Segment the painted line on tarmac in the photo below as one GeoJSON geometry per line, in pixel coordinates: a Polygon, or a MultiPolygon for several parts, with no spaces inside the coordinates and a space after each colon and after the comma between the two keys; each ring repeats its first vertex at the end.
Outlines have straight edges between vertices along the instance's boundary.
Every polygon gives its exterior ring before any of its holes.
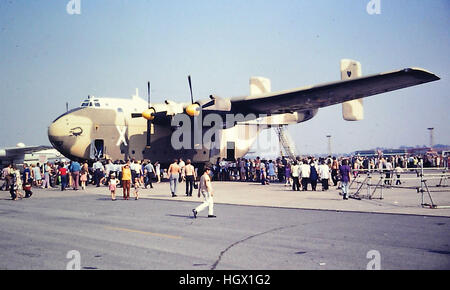
{"type": "Polygon", "coordinates": [[[147,235],[151,235],[154,236],[167,238],[174,239],[184,239],[180,236],[178,236],[172,235],[159,233],[149,232],[131,229],[126,228],[114,227],[105,226],[104,228],[112,230],[121,231],[127,232],[136,233],[147,235]]]}

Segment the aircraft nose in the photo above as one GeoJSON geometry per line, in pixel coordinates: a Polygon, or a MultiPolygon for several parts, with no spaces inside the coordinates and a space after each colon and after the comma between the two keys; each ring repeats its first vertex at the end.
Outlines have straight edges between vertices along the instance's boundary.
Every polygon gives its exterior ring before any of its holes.
{"type": "Polygon", "coordinates": [[[62,138],[68,134],[68,125],[66,121],[62,119],[59,119],[55,121],[48,127],[48,136],[49,140],[53,146],[57,149],[61,149],[61,148],[63,144],[62,138]]]}
{"type": "Polygon", "coordinates": [[[53,121],[48,128],[48,138],[53,147],[63,154],[65,156],[71,159],[87,159],[90,157],[91,131],[93,124],[91,119],[85,115],[81,108],[75,109],[65,113],[53,121]]]}
{"type": "Polygon", "coordinates": [[[61,137],[64,137],[69,135],[70,127],[69,129],[70,123],[70,118],[73,118],[73,113],[78,111],[82,109],[83,108],[76,108],[71,110],[64,113],[56,118],[49,127],[48,129],[48,133],[49,139],[53,139],[61,137]]]}

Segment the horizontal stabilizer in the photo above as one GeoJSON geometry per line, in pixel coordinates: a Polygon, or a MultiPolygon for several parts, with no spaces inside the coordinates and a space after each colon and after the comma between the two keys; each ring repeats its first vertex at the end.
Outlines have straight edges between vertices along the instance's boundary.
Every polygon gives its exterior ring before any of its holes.
{"type": "Polygon", "coordinates": [[[250,94],[251,96],[264,94],[266,93],[270,93],[271,91],[271,83],[270,79],[262,77],[251,77],[250,80],[250,94]]]}
{"type": "MultiPolygon", "coordinates": [[[[363,98],[349,101],[342,103],[342,111],[343,119],[349,121],[359,121],[364,119],[363,98]]],[[[348,59],[342,59],[340,63],[341,80],[347,80],[361,77],[362,75],[361,65],[360,62],[348,59]]]]}

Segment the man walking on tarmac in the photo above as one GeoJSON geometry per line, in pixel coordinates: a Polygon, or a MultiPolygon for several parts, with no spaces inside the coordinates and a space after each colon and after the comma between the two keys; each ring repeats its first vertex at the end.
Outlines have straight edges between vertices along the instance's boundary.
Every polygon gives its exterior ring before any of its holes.
{"type": "Polygon", "coordinates": [[[210,176],[210,168],[205,166],[205,170],[203,175],[201,176],[199,184],[198,192],[198,196],[200,199],[200,194],[202,194],[204,198],[204,202],[200,205],[194,209],[192,210],[195,218],[197,217],[197,214],[207,207],[208,207],[208,218],[213,218],[217,217],[214,214],[213,209],[214,205],[213,198],[213,191],[210,176]]]}

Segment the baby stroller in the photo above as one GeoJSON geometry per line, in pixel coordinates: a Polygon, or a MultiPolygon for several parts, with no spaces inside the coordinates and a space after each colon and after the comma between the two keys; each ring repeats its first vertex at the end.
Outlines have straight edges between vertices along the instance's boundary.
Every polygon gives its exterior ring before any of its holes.
{"type": "Polygon", "coordinates": [[[31,184],[28,182],[27,182],[23,185],[23,189],[25,192],[25,198],[27,198],[31,197],[33,193],[32,192],[31,188],[32,188],[31,184]]]}

